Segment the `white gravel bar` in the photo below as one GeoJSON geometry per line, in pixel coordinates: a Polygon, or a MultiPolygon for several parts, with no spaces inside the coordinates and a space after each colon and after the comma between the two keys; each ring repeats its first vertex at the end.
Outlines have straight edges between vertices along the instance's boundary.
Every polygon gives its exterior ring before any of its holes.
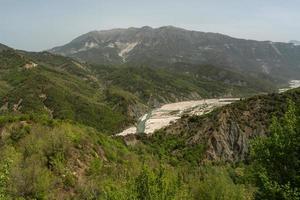
{"type": "MultiPolygon", "coordinates": [[[[190,115],[202,115],[210,112],[214,109],[231,103],[240,99],[241,98],[223,98],[219,99],[207,99],[192,101],[186,101],[174,103],[166,104],[158,108],[151,111],[150,115],[146,121],[147,113],[139,119],[139,123],[143,121],[144,125],[144,134],[152,134],[157,130],[167,126],[172,122],[178,120],[183,114],[190,115]]],[[[137,134],[137,127],[133,126],[115,135],[121,136],[125,136],[131,134],[137,134]]]]}

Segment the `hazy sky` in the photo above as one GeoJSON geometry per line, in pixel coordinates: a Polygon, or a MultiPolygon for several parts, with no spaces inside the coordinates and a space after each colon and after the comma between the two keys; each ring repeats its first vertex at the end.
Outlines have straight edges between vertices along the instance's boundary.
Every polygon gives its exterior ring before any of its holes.
{"type": "Polygon", "coordinates": [[[300,0],[0,0],[0,42],[19,49],[38,51],[64,44],[78,36],[89,31],[115,28],[140,27],[146,25],[157,27],[167,25],[172,25],[188,29],[209,32],[218,32],[241,38],[261,40],[288,41],[293,39],[300,40],[300,0]]]}

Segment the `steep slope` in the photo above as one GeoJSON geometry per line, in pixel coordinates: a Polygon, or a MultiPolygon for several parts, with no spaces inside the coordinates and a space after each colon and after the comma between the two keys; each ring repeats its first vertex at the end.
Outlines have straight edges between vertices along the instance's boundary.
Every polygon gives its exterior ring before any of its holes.
{"type": "Polygon", "coordinates": [[[9,116],[0,116],[0,149],[1,159],[0,163],[1,185],[1,195],[3,199],[13,199],[17,198],[36,199],[89,199],[93,196],[98,198],[105,199],[106,191],[112,180],[116,186],[122,186],[128,177],[124,176],[121,179],[122,167],[130,176],[135,176],[141,165],[137,155],[129,151],[122,143],[115,140],[92,128],[61,121],[56,121],[38,116],[31,118],[25,115],[18,115],[13,117],[9,116]],[[96,194],[92,193],[97,190],[96,194]]]}
{"type": "Polygon", "coordinates": [[[300,46],[296,46],[290,43],[276,43],[268,41],[260,41],[237,39],[222,34],[191,31],[170,26],[155,28],[147,27],[123,29],[116,29],[104,31],[95,31],[82,35],[64,46],[52,48],[50,52],[68,56],[92,63],[102,64],[133,63],[150,63],[154,66],[158,66],[180,62],[196,64],[210,64],[218,66],[226,67],[243,72],[252,73],[263,73],[286,78],[298,78],[300,75],[300,61],[299,57],[300,51],[300,46]]]}
{"type": "MultiPolygon", "coordinates": [[[[196,161],[201,162],[209,160],[214,161],[222,161],[237,162],[247,159],[250,140],[258,136],[268,135],[268,129],[273,116],[280,118],[284,113],[287,108],[287,103],[289,99],[295,102],[298,106],[300,102],[300,89],[296,89],[280,94],[274,94],[255,96],[217,109],[209,114],[201,116],[185,116],[173,124],[155,133],[151,137],[138,136],[143,142],[149,146],[156,152],[163,152],[164,155],[171,155],[180,160],[196,161]],[[193,152],[193,157],[189,157],[189,152],[193,152]]],[[[126,139],[130,141],[131,136],[126,139]]]]}

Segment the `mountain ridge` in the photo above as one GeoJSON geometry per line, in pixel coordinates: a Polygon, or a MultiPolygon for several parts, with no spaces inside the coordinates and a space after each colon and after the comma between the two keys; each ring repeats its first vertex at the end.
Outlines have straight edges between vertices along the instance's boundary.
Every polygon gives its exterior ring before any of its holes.
{"type": "Polygon", "coordinates": [[[300,52],[300,47],[288,43],[239,39],[217,33],[195,31],[191,31],[171,26],[166,26],[157,28],[153,28],[145,26],[140,28],[115,29],[100,31],[92,31],[76,38],[69,43],[65,45],[51,49],[50,52],[72,57],[79,60],[95,64],[119,64],[126,63],[147,64],[156,67],[173,64],[179,62],[194,64],[210,64],[229,68],[241,72],[254,74],[259,73],[263,73],[278,77],[284,77],[286,80],[292,78],[300,77],[300,60],[298,56],[300,52]]]}

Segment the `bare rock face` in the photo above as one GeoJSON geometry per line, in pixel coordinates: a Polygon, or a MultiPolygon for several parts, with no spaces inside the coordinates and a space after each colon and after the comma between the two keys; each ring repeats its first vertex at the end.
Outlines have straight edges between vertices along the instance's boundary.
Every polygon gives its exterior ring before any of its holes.
{"type": "Polygon", "coordinates": [[[268,129],[273,115],[280,117],[283,115],[287,107],[287,101],[290,99],[299,105],[300,103],[300,88],[286,93],[265,95],[257,96],[228,105],[217,109],[211,113],[201,116],[187,116],[183,117],[175,123],[167,127],[163,131],[164,134],[172,134],[185,139],[187,148],[194,146],[197,144],[204,144],[206,147],[204,154],[203,161],[215,161],[236,162],[247,159],[249,153],[250,143],[251,139],[261,136],[266,136],[269,134],[268,129]]]}
{"type": "Polygon", "coordinates": [[[235,161],[244,160],[248,154],[249,146],[249,141],[256,136],[260,136],[265,135],[266,131],[264,125],[254,122],[259,126],[255,127],[242,125],[238,120],[230,119],[232,117],[227,114],[227,115],[220,117],[225,121],[219,121],[217,126],[220,126],[209,135],[205,136],[208,138],[207,143],[208,148],[204,159],[211,160],[218,160],[235,161]]]}

